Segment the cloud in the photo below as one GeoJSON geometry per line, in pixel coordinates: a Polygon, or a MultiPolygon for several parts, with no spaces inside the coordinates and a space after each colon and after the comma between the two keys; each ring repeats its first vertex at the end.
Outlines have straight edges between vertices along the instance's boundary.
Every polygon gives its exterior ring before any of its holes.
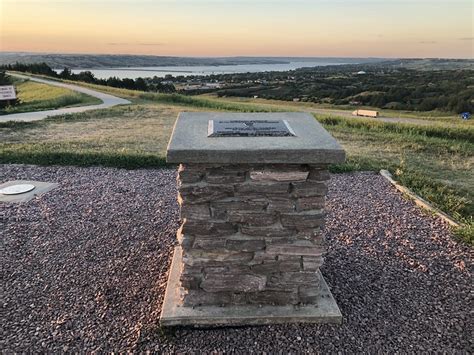
{"type": "Polygon", "coordinates": [[[417,43],[422,44],[435,44],[439,42],[435,41],[420,41],[417,43]]]}
{"type": "Polygon", "coordinates": [[[140,42],[136,43],[118,42],[110,42],[106,44],[109,46],[160,46],[164,45],[164,43],[156,42],[157,43],[150,42],[142,43],[140,42]]]}
{"type": "Polygon", "coordinates": [[[136,45],[143,46],[160,46],[164,45],[164,43],[160,43],[159,42],[155,43],[139,43],[136,45]]]}
{"type": "Polygon", "coordinates": [[[474,37],[461,37],[463,38],[459,38],[459,40],[466,41],[470,41],[474,40],[474,37]]]}

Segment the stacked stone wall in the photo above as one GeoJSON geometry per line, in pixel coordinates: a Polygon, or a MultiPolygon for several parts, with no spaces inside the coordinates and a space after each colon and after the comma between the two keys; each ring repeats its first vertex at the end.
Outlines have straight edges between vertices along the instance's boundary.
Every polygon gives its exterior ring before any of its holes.
{"type": "Polygon", "coordinates": [[[321,232],[325,214],[324,210],[329,174],[326,165],[293,165],[289,164],[241,165],[181,164],[178,172],[179,201],[183,223],[178,233],[178,239],[183,251],[183,263],[181,272],[182,300],[184,306],[244,304],[315,304],[319,291],[319,268],[322,264],[325,247],[321,232]]]}

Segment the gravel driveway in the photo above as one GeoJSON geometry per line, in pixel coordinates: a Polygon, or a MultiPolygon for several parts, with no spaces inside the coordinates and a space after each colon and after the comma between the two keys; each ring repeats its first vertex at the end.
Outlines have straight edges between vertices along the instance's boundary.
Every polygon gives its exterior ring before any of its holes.
{"type": "Polygon", "coordinates": [[[330,248],[322,271],[345,317],[342,325],[290,325],[199,330],[183,329],[161,331],[158,322],[178,220],[174,170],[125,170],[97,168],[51,167],[0,165],[0,182],[15,179],[30,179],[61,183],[60,187],[37,199],[24,204],[0,204],[2,335],[0,339],[0,352],[12,352],[146,350],[166,352],[310,352],[381,352],[386,353],[423,351],[454,352],[473,352],[472,327],[473,292],[472,279],[473,253],[471,248],[453,241],[448,228],[442,221],[424,214],[380,176],[370,173],[333,175],[329,197],[330,212],[326,232],[330,248]]]}

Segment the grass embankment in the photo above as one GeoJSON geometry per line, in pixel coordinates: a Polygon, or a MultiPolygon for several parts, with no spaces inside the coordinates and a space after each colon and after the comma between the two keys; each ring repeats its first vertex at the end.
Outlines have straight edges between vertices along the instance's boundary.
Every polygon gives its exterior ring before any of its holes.
{"type": "Polygon", "coordinates": [[[348,156],[346,163],[330,168],[335,172],[340,172],[356,170],[375,170],[386,169],[390,170],[401,184],[408,187],[465,225],[465,228],[458,231],[461,238],[472,244],[474,243],[474,221],[472,217],[474,213],[474,176],[472,172],[474,168],[474,127],[452,127],[420,126],[405,124],[382,123],[369,120],[356,120],[344,118],[328,117],[318,117],[319,121],[333,134],[344,147],[348,156]]]}
{"type": "Polygon", "coordinates": [[[26,81],[17,80],[14,85],[15,85],[20,102],[19,105],[8,107],[6,109],[0,110],[0,115],[25,112],[40,111],[67,107],[82,106],[103,103],[98,99],[82,93],[75,92],[71,90],[59,87],[44,84],[26,80],[26,81]]]}
{"type": "MultiPolygon", "coordinates": [[[[165,166],[165,151],[178,111],[194,110],[267,111],[275,109],[246,103],[219,102],[207,98],[142,93],[108,87],[105,91],[115,94],[119,91],[123,96],[135,100],[133,105],[52,118],[30,123],[12,123],[0,125],[0,163],[12,163],[82,165],[99,165],[131,168],[165,166]]],[[[460,232],[465,234],[464,239],[472,241],[472,227],[474,179],[474,126],[453,127],[441,125],[423,126],[379,122],[372,120],[315,116],[334,135],[347,151],[348,158],[346,164],[331,167],[334,172],[389,169],[399,181],[459,220],[463,221],[468,227],[460,232]]]]}
{"type": "Polygon", "coordinates": [[[474,124],[474,120],[468,121],[464,121],[457,115],[450,113],[439,111],[427,111],[423,112],[383,109],[366,106],[337,105],[329,104],[319,104],[308,102],[295,102],[257,98],[235,97],[223,97],[219,98],[214,94],[205,94],[198,96],[212,100],[218,100],[222,102],[233,103],[258,105],[268,107],[277,107],[284,108],[289,111],[312,111],[323,110],[332,111],[336,114],[339,113],[350,114],[357,109],[365,109],[378,111],[380,116],[392,118],[412,118],[435,122],[464,125],[474,124]]]}
{"type": "MultiPolygon", "coordinates": [[[[209,109],[224,110],[243,112],[258,112],[265,111],[269,112],[278,111],[294,111],[317,112],[320,110],[328,111],[328,114],[337,115],[340,113],[349,114],[355,109],[362,109],[358,106],[322,104],[318,104],[307,102],[295,102],[257,98],[235,97],[222,97],[218,98],[216,94],[204,94],[197,96],[189,96],[177,94],[169,94],[147,93],[133,90],[123,89],[73,81],[64,80],[38,75],[31,75],[41,78],[65,82],[97,90],[128,99],[136,103],[145,103],[149,100],[162,103],[175,104],[192,107],[200,107],[209,109]]],[[[435,123],[466,126],[470,125],[474,125],[474,120],[463,121],[456,115],[439,111],[419,112],[409,111],[389,110],[370,107],[365,108],[379,111],[381,116],[395,118],[412,118],[426,120],[435,123]]]]}

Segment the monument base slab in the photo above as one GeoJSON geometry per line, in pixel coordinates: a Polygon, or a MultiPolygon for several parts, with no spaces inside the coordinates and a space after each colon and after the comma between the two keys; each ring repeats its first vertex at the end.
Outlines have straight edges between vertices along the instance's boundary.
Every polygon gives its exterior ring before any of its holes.
{"type": "Polygon", "coordinates": [[[320,295],[316,304],[296,306],[290,305],[285,306],[269,305],[235,305],[222,307],[218,306],[208,306],[186,307],[181,305],[179,293],[180,284],[179,280],[182,255],[181,247],[176,246],[169,275],[160,321],[160,324],[165,327],[174,326],[194,326],[199,327],[224,326],[261,325],[291,323],[331,323],[340,324],[342,320],[342,315],[324,279],[320,274],[321,286],[320,295]]]}

